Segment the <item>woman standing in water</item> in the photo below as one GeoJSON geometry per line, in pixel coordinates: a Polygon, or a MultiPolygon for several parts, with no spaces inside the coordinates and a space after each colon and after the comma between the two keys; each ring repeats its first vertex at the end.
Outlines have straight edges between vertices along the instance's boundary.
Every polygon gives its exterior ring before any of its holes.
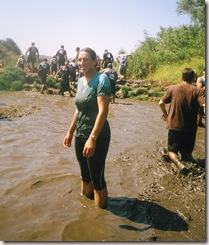
{"type": "Polygon", "coordinates": [[[80,166],[82,182],[81,183],[81,193],[87,197],[90,198],[94,197],[95,204],[101,208],[106,208],[107,204],[108,195],[106,183],[104,176],[105,166],[105,162],[108,151],[110,140],[110,128],[107,119],[109,105],[111,92],[110,82],[106,75],[96,71],[96,54],[91,48],[86,48],[79,51],[78,62],[79,69],[84,76],[79,79],[78,82],[77,91],[75,99],[76,109],[72,122],[66,135],[63,142],[64,147],[69,148],[71,144],[74,132],[75,132],[75,149],[78,162],[80,166]]]}

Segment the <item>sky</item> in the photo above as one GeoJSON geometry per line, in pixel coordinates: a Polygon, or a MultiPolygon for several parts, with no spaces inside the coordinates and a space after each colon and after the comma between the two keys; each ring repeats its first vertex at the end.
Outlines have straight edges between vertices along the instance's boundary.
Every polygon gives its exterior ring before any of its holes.
{"type": "Polygon", "coordinates": [[[191,24],[188,14],[178,15],[176,11],[177,7],[177,0],[14,0],[0,0],[0,41],[10,37],[18,46],[24,55],[32,42],[35,42],[40,54],[50,56],[55,55],[60,46],[64,45],[69,58],[74,58],[76,53],[76,47],[84,48],[89,47],[93,49],[101,58],[105,49],[111,52],[113,56],[117,56],[119,50],[123,49],[128,53],[134,52],[141,42],[144,41],[144,30],[152,37],[156,37],[161,27],[165,28],[191,24]]]}

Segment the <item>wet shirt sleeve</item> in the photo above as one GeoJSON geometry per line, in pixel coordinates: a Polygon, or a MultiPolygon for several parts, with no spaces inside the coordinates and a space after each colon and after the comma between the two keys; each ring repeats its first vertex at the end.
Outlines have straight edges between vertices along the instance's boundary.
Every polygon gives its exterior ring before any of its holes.
{"type": "Polygon", "coordinates": [[[97,85],[97,96],[102,96],[106,95],[110,96],[111,94],[111,89],[110,82],[108,78],[105,74],[101,74],[99,77],[99,81],[97,85]]]}

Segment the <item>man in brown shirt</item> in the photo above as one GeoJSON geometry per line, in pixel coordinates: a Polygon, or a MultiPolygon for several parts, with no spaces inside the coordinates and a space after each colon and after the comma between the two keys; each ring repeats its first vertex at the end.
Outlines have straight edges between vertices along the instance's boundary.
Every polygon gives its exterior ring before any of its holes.
{"type": "Polygon", "coordinates": [[[194,77],[194,71],[189,68],[185,68],[182,73],[182,78],[183,82],[179,84],[173,85],[169,87],[164,95],[160,100],[159,105],[162,111],[162,117],[166,122],[166,127],[168,130],[168,156],[181,170],[186,168],[180,161],[178,154],[179,152],[181,155],[181,161],[194,161],[192,154],[194,147],[196,138],[197,126],[197,119],[198,109],[201,105],[205,107],[205,100],[203,91],[192,85],[194,77]],[[165,104],[170,104],[168,112],[167,112],[165,104]]]}

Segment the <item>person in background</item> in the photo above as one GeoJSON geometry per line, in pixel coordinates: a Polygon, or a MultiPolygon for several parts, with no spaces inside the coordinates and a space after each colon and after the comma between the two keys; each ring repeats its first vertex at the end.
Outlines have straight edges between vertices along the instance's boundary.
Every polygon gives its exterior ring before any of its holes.
{"type": "Polygon", "coordinates": [[[61,67],[58,71],[55,77],[59,82],[60,80],[60,89],[59,93],[63,96],[64,96],[64,92],[67,91],[70,93],[70,97],[72,97],[73,96],[71,92],[70,83],[70,71],[69,62],[70,61],[66,60],[64,66],[61,67]]]}
{"type": "Polygon", "coordinates": [[[31,45],[26,52],[25,56],[26,54],[26,57],[28,53],[27,61],[27,64],[29,71],[35,72],[35,62],[39,60],[39,51],[37,47],[36,47],[34,42],[33,41],[31,45]],[[31,62],[32,68],[30,65],[31,62]]]}
{"type": "Polygon", "coordinates": [[[101,70],[100,59],[99,55],[97,55],[96,62],[96,70],[99,72],[101,70]]]}
{"type": "Polygon", "coordinates": [[[76,47],[76,52],[75,63],[78,64],[78,60],[80,49],[80,47],[76,47]]]}
{"type": "Polygon", "coordinates": [[[108,50],[106,48],[103,55],[103,59],[102,63],[103,69],[107,68],[108,63],[113,63],[114,59],[114,58],[111,52],[108,52],[108,50]]]}
{"type": "Polygon", "coordinates": [[[121,79],[125,79],[126,81],[126,74],[128,63],[127,57],[130,55],[124,53],[126,52],[122,51],[121,51],[121,54],[116,57],[117,62],[118,60],[119,66],[118,72],[119,74],[121,79]]]}
{"type": "Polygon", "coordinates": [[[57,72],[57,60],[55,55],[51,58],[50,63],[50,74],[55,76],[57,72]]]}
{"type": "Polygon", "coordinates": [[[17,67],[21,68],[23,71],[25,68],[25,60],[24,55],[20,55],[20,56],[17,61],[16,66],[17,67]]]}
{"type": "Polygon", "coordinates": [[[67,148],[71,146],[74,133],[75,131],[75,147],[76,155],[80,168],[82,181],[81,184],[81,193],[89,198],[93,197],[96,205],[101,208],[106,208],[107,206],[108,195],[107,186],[104,175],[105,169],[105,162],[109,147],[110,141],[110,127],[107,120],[111,89],[109,80],[106,75],[96,71],[95,67],[96,63],[96,55],[95,51],[89,48],[84,48],[79,52],[78,62],[79,68],[84,75],[78,80],[77,91],[75,99],[75,103],[77,108],[67,133],[62,144],[67,148]]]}
{"type": "Polygon", "coordinates": [[[41,91],[42,94],[44,90],[44,89],[48,88],[46,87],[47,75],[51,74],[50,73],[50,66],[47,62],[47,58],[44,58],[43,62],[41,62],[38,66],[38,76],[40,77],[41,81],[41,82],[43,85],[41,91]]]}
{"type": "Polygon", "coordinates": [[[67,61],[67,52],[64,48],[64,45],[61,45],[60,49],[58,50],[56,54],[57,62],[57,69],[58,71],[61,67],[62,66],[66,65],[65,64],[65,61],[67,61]]]}
{"type": "Polygon", "coordinates": [[[118,75],[116,71],[114,69],[113,71],[112,65],[110,62],[107,66],[106,70],[105,68],[103,72],[106,74],[110,81],[111,86],[111,90],[112,102],[115,103],[115,96],[116,90],[115,86],[116,88],[116,84],[118,77],[118,75]]]}
{"type": "Polygon", "coordinates": [[[77,86],[76,84],[77,80],[77,74],[78,66],[75,61],[75,59],[74,59],[69,63],[70,71],[70,79],[71,85],[75,86],[74,87],[74,91],[76,90],[77,86]]]}
{"type": "Polygon", "coordinates": [[[195,144],[197,128],[197,118],[198,110],[199,106],[205,106],[205,100],[203,91],[192,85],[194,77],[194,71],[189,68],[185,68],[182,73],[182,83],[173,85],[169,87],[164,95],[161,99],[159,103],[160,108],[162,111],[162,119],[166,121],[167,124],[166,127],[168,130],[168,156],[179,168],[184,175],[188,173],[187,167],[180,161],[189,162],[196,162],[192,155],[195,144]],[[170,104],[168,112],[167,112],[165,104],[170,104]],[[178,155],[180,153],[181,155],[181,161],[178,155]]]}
{"type": "MultiPolygon", "coordinates": [[[[198,88],[204,91],[204,96],[205,94],[205,87],[206,83],[205,76],[205,69],[203,69],[203,74],[202,76],[197,78],[196,84],[197,88],[198,88]]],[[[204,123],[202,122],[204,115],[204,108],[201,106],[200,105],[198,112],[197,125],[200,127],[205,127],[204,123]]]]}
{"type": "Polygon", "coordinates": [[[75,62],[77,66],[77,75],[76,73],[77,77],[78,78],[79,78],[83,76],[83,74],[79,71],[78,60],[80,49],[80,47],[76,47],[76,53],[75,62]]]}

